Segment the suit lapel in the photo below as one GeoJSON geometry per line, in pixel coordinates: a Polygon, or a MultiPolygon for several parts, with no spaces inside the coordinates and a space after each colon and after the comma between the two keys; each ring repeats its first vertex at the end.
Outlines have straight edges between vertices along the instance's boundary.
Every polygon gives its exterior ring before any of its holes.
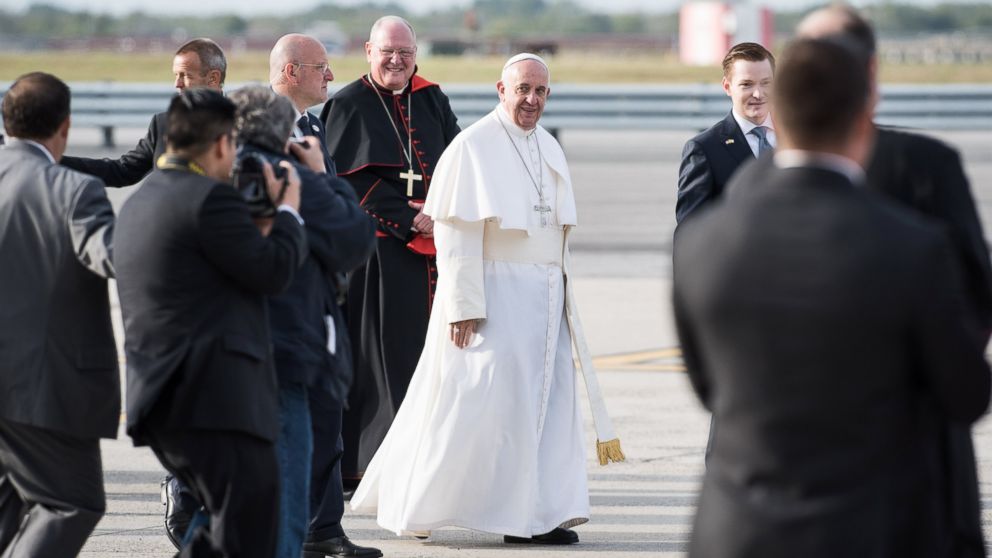
{"type": "Polygon", "coordinates": [[[754,156],[740,127],[731,113],[724,119],[721,131],[721,141],[730,154],[737,162],[741,163],[754,158],[754,156]]]}
{"type": "Polygon", "coordinates": [[[311,114],[307,113],[311,129],[305,132],[306,135],[313,135],[317,137],[324,156],[326,170],[328,174],[337,175],[336,165],[327,148],[325,130],[322,122],[311,114]]]}
{"type": "Polygon", "coordinates": [[[308,112],[306,113],[308,120],[308,125],[305,129],[301,129],[304,135],[311,135],[316,136],[320,141],[323,146],[325,139],[325,135],[323,127],[318,118],[317,118],[308,112]]]}

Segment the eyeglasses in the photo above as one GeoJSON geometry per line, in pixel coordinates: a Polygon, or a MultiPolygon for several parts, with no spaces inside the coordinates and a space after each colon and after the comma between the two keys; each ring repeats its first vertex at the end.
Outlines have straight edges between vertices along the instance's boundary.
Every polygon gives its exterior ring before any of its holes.
{"type": "Polygon", "coordinates": [[[394,55],[398,54],[401,59],[408,60],[413,58],[416,53],[416,48],[401,48],[397,49],[393,48],[384,48],[377,46],[379,53],[385,58],[391,59],[394,55]]]}
{"type": "Polygon", "coordinates": [[[327,72],[329,68],[329,64],[326,62],[317,64],[305,63],[295,63],[296,66],[303,66],[312,67],[316,68],[318,72],[322,74],[327,72]]]}

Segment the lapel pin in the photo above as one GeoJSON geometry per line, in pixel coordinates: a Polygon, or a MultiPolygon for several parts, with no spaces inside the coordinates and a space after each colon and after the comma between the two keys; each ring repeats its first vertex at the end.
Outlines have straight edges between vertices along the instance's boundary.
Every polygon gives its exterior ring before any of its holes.
{"type": "Polygon", "coordinates": [[[313,124],[311,125],[312,129],[316,132],[319,132],[319,127],[317,125],[313,124]]]}
{"type": "Polygon", "coordinates": [[[725,144],[728,145],[734,144],[735,142],[736,141],[732,138],[725,140],[725,144]]]}

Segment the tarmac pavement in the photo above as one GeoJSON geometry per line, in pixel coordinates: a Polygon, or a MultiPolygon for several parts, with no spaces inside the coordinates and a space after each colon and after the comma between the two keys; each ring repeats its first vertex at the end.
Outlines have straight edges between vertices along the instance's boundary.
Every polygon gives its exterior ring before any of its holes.
{"type": "MultiPolygon", "coordinates": [[[[671,234],[674,228],[675,179],[682,144],[693,132],[565,132],[562,137],[575,185],[581,223],[573,236],[574,284],[590,347],[596,360],[605,397],[628,460],[602,468],[593,460],[594,433],[586,411],[592,517],[588,524],[576,528],[582,543],[564,548],[503,545],[500,536],[455,529],[440,529],[426,542],[397,537],[377,527],[374,517],[347,512],[343,527],[355,542],[379,547],[387,557],[427,557],[634,556],[672,557],[685,555],[699,486],[709,419],[694,396],[681,369],[669,303],[671,234]]],[[[108,506],[107,513],[80,554],[87,557],[168,557],[175,552],[163,534],[159,483],[165,473],[148,448],[134,448],[123,431],[117,439],[102,443],[108,506]]],[[[961,148],[984,222],[992,216],[992,149],[983,133],[958,132],[939,135],[961,148]]],[[[992,536],[992,422],[985,418],[975,428],[986,540],[992,536]]],[[[129,149],[145,130],[118,130],[119,149],[99,149],[99,135],[93,130],[73,131],[69,153],[92,156],[115,155],[129,149]]],[[[112,197],[118,205],[131,189],[113,190],[112,197]]]]}

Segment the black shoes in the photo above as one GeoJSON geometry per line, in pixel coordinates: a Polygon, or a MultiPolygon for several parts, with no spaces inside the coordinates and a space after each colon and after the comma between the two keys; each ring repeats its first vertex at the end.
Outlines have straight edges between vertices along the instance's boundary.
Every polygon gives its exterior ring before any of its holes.
{"type": "Polygon", "coordinates": [[[379,549],[368,547],[363,547],[356,545],[349,540],[347,536],[342,536],[320,541],[308,542],[304,542],[303,549],[303,558],[348,557],[374,558],[383,557],[382,553],[379,549]]]}
{"type": "Polygon", "coordinates": [[[180,544],[186,533],[193,514],[201,507],[195,496],[172,475],[168,475],[161,483],[161,499],[165,509],[165,528],[167,537],[177,549],[180,549],[180,544]]]}
{"type": "Polygon", "coordinates": [[[505,535],[504,542],[512,544],[531,544],[554,545],[561,545],[574,544],[579,542],[579,538],[576,532],[568,529],[560,528],[557,528],[547,533],[528,538],[505,535]]]}

